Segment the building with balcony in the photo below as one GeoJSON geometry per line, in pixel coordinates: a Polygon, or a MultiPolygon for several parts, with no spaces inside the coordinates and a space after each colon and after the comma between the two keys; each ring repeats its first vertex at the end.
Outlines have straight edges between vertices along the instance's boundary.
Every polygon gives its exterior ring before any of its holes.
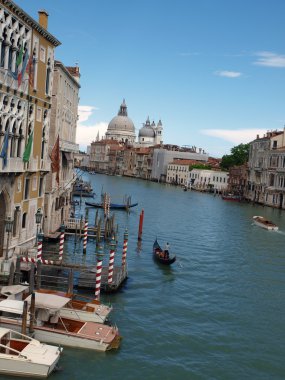
{"type": "Polygon", "coordinates": [[[223,192],[228,190],[228,172],[218,170],[192,169],[189,174],[189,186],[197,190],[202,191],[212,191],[223,192]]]}
{"type": "Polygon", "coordinates": [[[54,36],[47,31],[48,23],[48,15],[46,11],[39,11],[39,18],[38,23],[12,1],[6,0],[0,0],[0,19],[1,23],[0,34],[0,191],[0,256],[3,256],[6,246],[5,217],[10,216],[13,220],[13,229],[6,253],[10,256],[15,250],[24,249],[34,244],[37,230],[35,215],[38,209],[43,209],[44,201],[45,176],[50,169],[50,164],[48,156],[48,141],[53,78],[54,50],[60,43],[54,36]]]}
{"type": "Polygon", "coordinates": [[[60,61],[55,61],[54,70],[54,83],[52,91],[52,96],[51,117],[49,135],[49,153],[51,153],[59,137],[59,154],[60,164],[59,173],[55,172],[50,172],[46,177],[45,197],[44,218],[43,227],[46,237],[58,230],[61,224],[69,218],[70,214],[70,207],[71,195],[75,179],[74,170],[74,155],[79,152],[79,147],[76,143],[76,133],[78,114],[79,91],[80,87],[79,81],[80,77],[79,67],[65,67],[60,61]]]}
{"type": "Polygon", "coordinates": [[[255,140],[250,143],[248,167],[248,185],[246,194],[246,198],[251,201],[277,208],[285,208],[285,129],[282,131],[274,131],[268,132],[262,137],[257,136],[255,140]]]}

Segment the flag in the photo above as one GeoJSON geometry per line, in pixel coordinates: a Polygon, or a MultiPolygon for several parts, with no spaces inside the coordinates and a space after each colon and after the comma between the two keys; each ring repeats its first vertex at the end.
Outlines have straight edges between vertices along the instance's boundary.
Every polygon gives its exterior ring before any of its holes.
{"type": "Polygon", "coordinates": [[[32,149],[33,139],[33,131],[29,136],[27,144],[25,148],[25,150],[23,156],[23,160],[25,163],[29,162],[30,157],[32,149]]]}
{"type": "Polygon", "coordinates": [[[26,73],[28,73],[29,79],[29,83],[32,87],[34,83],[34,76],[35,64],[35,60],[32,55],[31,55],[28,62],[26,69],[26,73]]]}
{"type": "Polygon", "coordinates": [[[24,49],[24,45],[22,44],[20,49],[19,52],[16,62],[16,67],[19,67],[22,61],[24,49]]]}
{"type": "Polygon", "coordinates": [[[5,133],[4,139],[1,150],[0,157],[3,158],[3,164],[2,168],[4,169],[6,167],[7,163],[8,150],[9,134],[9,129],[8,127],[5,133]]]}
{"type": "Polygon", "coordinates": [[[55,173],[56,171],[56,180],[59,186],[59,178],[60,162],[60,158],[59,139],[59,134],[50,155],[51,163],[51,169],[52,173],[55,173]]]}
{"type": "Polygon", "coordinates": [[[18,72],[18,86],[19,88],[21,84],[25,73],[26,71],[27,66],[29,58],[29,56],[27,52],[26,52],[23,62],[22,67],[20,72],[18,72]]]}

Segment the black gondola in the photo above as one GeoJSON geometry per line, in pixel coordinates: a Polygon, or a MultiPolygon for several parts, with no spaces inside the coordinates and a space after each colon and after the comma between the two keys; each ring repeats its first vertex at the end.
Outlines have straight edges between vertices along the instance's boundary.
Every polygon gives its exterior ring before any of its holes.
{"type": "Polygon", "coordinates": [[[172,256],[172,257],[166,254],[167,253],[163,250],[162,249],[156,239],[153,245],[153,256],[155,260],[162,264],[166,265],[170,265],[176,261],[176,256],[172,256]]]}

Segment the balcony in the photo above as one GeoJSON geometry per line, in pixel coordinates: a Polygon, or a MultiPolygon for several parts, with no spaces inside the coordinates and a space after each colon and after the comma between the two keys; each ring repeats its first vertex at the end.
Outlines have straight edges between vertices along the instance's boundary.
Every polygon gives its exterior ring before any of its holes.
{"type": "Polygon", "coordinates": [[[7,173],[22,173],[25,171],[24,168],[24,163],[22,159],[23,158],[16,157],[18,158],[7,158],[7,163],[5,167],[3,169],[3,160],[4,159],[0,158],[0,174],[7,173]]]}
{"type": "Polygon", "coordinates": [[[50,172],[51,170],[51,163],[50,159],[41,159],[40,162],[40,168],[39,168],[41,172],[50,172]]]}
{"type": "Polygon", "coordinates": [[[37,157],[35,160],[35,158],[31,158],[27,164],[26,165],[26,170],[29,172],[37,172],[39,170],[38,165],[38,161],[37,157]]]}
{"type": "Polygon", "coordinates": [[[65,140],[61,139],[60,140],[59,144],[60,146],[60,150],[68,152],[72,152],[76,153],[79,152],[79,144],[76,144],[70,141],[65,140]]]}

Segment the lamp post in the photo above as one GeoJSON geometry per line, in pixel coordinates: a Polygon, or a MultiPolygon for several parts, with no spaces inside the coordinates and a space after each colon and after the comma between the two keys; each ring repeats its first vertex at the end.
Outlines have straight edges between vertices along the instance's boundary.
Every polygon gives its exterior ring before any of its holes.
{"type": "Polygon", "coordinates": [[[5,256],[5,261],[9,260],[8,259],[8,250],[9,244],[10,234],[12,231],[14,222],[12,218],[9,215],[5,220],[5,229],[7,233],[7,246],[5,256]]]}
{"type": "Polygon", "coordinates": [[[35,215],[37,227],[36,242],[37,242],[39,231],[39,226],[40,226],[43,214],[41,209],[39,207],[35,215]]]}

